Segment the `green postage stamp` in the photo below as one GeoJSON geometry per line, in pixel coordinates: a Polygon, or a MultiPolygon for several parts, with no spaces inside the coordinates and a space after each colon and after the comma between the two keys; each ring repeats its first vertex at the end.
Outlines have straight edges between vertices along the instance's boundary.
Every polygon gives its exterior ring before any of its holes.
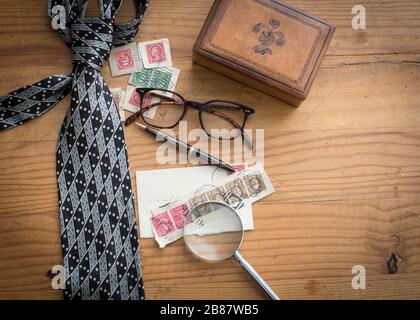
{"type": "Polygon", "coordinates": [[[129,83],[130,84],[137,87],[148,88],[156,88],[166,90],[174,91],[179,77],[180,71],[179,69],[172,67],[163,67],[165,68],[144,69],[139,72],[133,73],[130,78],[129,83]]]}

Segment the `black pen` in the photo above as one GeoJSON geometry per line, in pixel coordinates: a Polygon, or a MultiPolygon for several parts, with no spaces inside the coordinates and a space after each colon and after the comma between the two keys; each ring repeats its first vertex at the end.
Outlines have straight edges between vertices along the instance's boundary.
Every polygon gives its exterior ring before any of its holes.
{"type": "Polygon", "coordinates": [[[201,150],[196,148],[189,144],[179,140],[172,136],[148,126],[139,123],[135,123],[147,132],[152,134],[158,137],[174,146],[179,150],[187,153],[188,154],[193,153],[197,157],[204,160],[209,164],[213,164],[231,172],[235,172],[236,171],[232,166],[221,160],[201,150]]]}

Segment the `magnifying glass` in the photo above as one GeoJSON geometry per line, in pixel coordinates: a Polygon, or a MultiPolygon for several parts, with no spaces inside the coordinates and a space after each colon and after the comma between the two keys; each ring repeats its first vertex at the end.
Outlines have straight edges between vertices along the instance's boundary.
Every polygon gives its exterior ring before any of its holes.
{"type": "Polygon", "coordinates": [[[214,201],[207,201],[199,204],[191,209],[185,220],[183,237],[187,247],[193,254],[197,258],[206,262],[219,262],[232,257],[237,260],[243,269],[256,283],[268,297],[274,300],[280,300],[279,296],[271,289],[263,279],[247,261],[243,257],[240,253],[239,249],[243,241],[244,233],[243,225],[240,217],[236,210],[230,206],[222,202],[214,201]]]}

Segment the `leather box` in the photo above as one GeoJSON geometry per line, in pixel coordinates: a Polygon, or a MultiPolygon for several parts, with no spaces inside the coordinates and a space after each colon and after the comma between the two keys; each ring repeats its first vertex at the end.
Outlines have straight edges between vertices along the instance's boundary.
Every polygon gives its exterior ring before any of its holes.
{"type": "Polygon", "coordinates": [[[193,61],[201,65],[297,106],[307,97],[320,65],[335,30],[333,25],[286,3],[274,0],[216,0],[197,39],[193,51],[193,61]]]}

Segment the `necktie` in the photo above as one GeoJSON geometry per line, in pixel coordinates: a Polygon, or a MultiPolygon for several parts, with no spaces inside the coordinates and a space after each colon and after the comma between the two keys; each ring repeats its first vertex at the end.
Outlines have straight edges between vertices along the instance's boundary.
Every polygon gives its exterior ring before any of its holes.
{"type": "Polygon", "coordinates": [[[61,5],[66,9],[66,28],[59,30],[72,50],[74,68],[72,75],[55,75],[18,90],[0,98],[0,131],[15,127],[48,111],[71,91],[71,105],[62,125],[58,140],[56,172],[58,182],[60,222],[65,284],[64,295],[66,299],[144,299],[144,294],[132,189],[124,134],[119,114],[109,89],[100,73],[112,47],[128,43],[136,36],[149,0],[136,0],[136,19],[120,25],[113,22],[122,0],[99,0],[100,18],[86,18],[87,0],[48,0],[49,14],[53,19],[54,6],[61,5]]]}

